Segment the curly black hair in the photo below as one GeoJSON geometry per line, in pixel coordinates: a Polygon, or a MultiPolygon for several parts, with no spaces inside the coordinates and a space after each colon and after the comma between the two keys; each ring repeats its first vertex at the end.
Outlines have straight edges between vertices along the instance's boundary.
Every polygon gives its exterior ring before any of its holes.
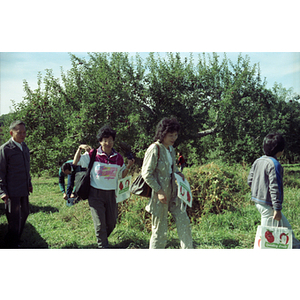
{"type": "Polygon", "coordinates": [[[97,134],[97,139],[100,143],[101,142],[103,138],[107,138],[111,136],[112,136],[113,140],[115,140],[116,135],[116,131],[112,129],[111,129],[109,125],[104,125],[104,126],[100,128],[97,134]]]}
{"type": "Polygon", "coordinates": [[[285,141],[283,137],[280,133],[275,133],[277,132],[273,133],[270,133],[264,138],[263,143],[263,148],[265,155],[272,156],[274,156],[279,152],[283,151],[285,147],[285,141]]]}
{"type": "Polygon", "coordinates": [[[154,142],[158,140],[162,143],[167,133],[170,133],[179,132],[180,128],[180,124],[179,123],[175,117],[171,117],[173,118],[163,118],[158,124],[156,128],[156,133],[154,138],[154,142]]]}

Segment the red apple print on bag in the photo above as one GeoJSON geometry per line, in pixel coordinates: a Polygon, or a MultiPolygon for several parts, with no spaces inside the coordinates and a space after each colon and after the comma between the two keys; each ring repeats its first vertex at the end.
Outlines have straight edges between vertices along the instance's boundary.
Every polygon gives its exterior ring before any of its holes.
{"type": "Polygon", "coordinates": [[[267,230],[265,233],[265,237],[269,243],[273,243],[275,239],[271,231],[267,230]]]}
{"type": "Polygon", "coordinates": [[[280,236],[280,240],[285,244],[288,244],[289,238],[289,236],[284,233],[283,232],[280,236]],[[282,239],[283,237],[283,241],[282,239]]]}
{"type": "Polygon", "coordinates": [[[123,185],[122,180],[119,185],[120,190],[124,189],[123,188],[123,185]]]}
{"type": "Polygon", "coordinates": [[[181,195],[184,196],[185,192],[185,191],[182,187],[181,185],[180,189],[181,195]]]}
{"type": "Polygon", "coordinates": [[[191,193],[187,192],[187,201],[190,202],[191,200],[190,194],[191,193]]]}

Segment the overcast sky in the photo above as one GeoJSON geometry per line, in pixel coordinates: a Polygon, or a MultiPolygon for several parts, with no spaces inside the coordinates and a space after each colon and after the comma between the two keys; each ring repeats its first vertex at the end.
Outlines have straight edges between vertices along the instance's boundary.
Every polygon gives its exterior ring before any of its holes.
{"type": "MultiPolygon", "coordinates": [[[[8,114],[12,108],[12,101],[20,102],[26,94],[23,90],[23,80],[27,81],[31,89],[37,88],[37,76],[40,71],[44,78],[46,69],[52,69],[55,77],[60,79],[61,75],[61,66],[64,72],[71,68],[71,62],[68,52],[0,52],[0,67],[1,71],[0,78],[1,114],[8,114]]],[[[249,55],[251,65],[258,62],[260,65],[262,78],[266,77],[269,89],[273,86],[275,82],[280,83],[286,88],[292,87],[295,93],[300,94],[300,52],[242,52],[243,56],[249,55]]],[[[238,52],[226,52],[226,55],[235,63],[239,54],[238,52]]],[[[80,57],[84,57],[88,59],[88,54],[85,52],[71,52],[80,57]]],[[[139,54],[144,58],[148,57],[148,52],[143,52],[139,54]]],[[[197,57],[198,53],[194,52],[194,61],[197,62],[197,57]]],[[[186,52],[181,52],[182,57],[190,55],[186,52]]],[[[219,53],[221,60],[224,53],[219,53]]],[[[161,55],[166,54],[163,51],[161,55]]],[[[132,55],[135,56],[133,51],[132,55]]]]}

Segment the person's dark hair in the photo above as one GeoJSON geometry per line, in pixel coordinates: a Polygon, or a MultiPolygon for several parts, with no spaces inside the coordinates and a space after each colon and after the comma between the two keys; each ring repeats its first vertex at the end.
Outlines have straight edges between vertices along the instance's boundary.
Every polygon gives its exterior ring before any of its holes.
{"type": "Polygon", "coordinates": [[[26,127],[25,123],[24,122],[19,120],[17,120],[13,121],[10,125],[9,129],[10,131],[12,130],[16,130],[16,126],[20,125],[24,125],[26,127]]]}
{"type": "Polygon", "coordinates": [[[158,124],[156,128],[156,133],[154,139],[155,141],[159,140],[162,143],[167,133],[179,132],[180,128],[180,125],[176,118],[163,118],[158,124]]]}
{"type": "Polygon", "coordinates": [[[97,134],[97,139],[100,143],[101,142],[103,138],[107,138],[111,136],[112,136],[113,140],[115,140],[116,135],[116,131],[112,129],[107,125],[104,125],[104,126],[100,128],[97,134]]]}
{"type": "Polygon", "coordinates": [[[64,163],[61,168],[64,173],[66,170],[71,171],[71,164],[69,163],[64,163]]]}
{"type": "Polygon", "coordinates": [[[285,141],[283,137],[280,133],[275,133],[277,132],[273,133],[270,133],[264,138],[263,143],[263,148],[265,155],[272,156],[274,156],[279,152],[283,151],[285,146],[285,141]]]}

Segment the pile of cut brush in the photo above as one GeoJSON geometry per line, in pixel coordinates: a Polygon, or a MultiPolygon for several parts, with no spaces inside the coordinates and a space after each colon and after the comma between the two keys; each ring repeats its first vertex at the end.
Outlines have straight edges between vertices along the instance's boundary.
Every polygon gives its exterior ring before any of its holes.
{"type": "Polygon", "coordinates": [[[193,197],[193,203],[192,208],[187,207],[187,212],[192,219],[200,218],[203,214],[212,213],[221,213],[225,210],[234,210],[246,203],[250,190],[247,184],[247,177],[250,169],[245,165],[236,164],[231,166],[223,163],[215,163],[214,162],[204,165],[184,169],[184,173],[186,178],[190,184],[193,197]]]}

